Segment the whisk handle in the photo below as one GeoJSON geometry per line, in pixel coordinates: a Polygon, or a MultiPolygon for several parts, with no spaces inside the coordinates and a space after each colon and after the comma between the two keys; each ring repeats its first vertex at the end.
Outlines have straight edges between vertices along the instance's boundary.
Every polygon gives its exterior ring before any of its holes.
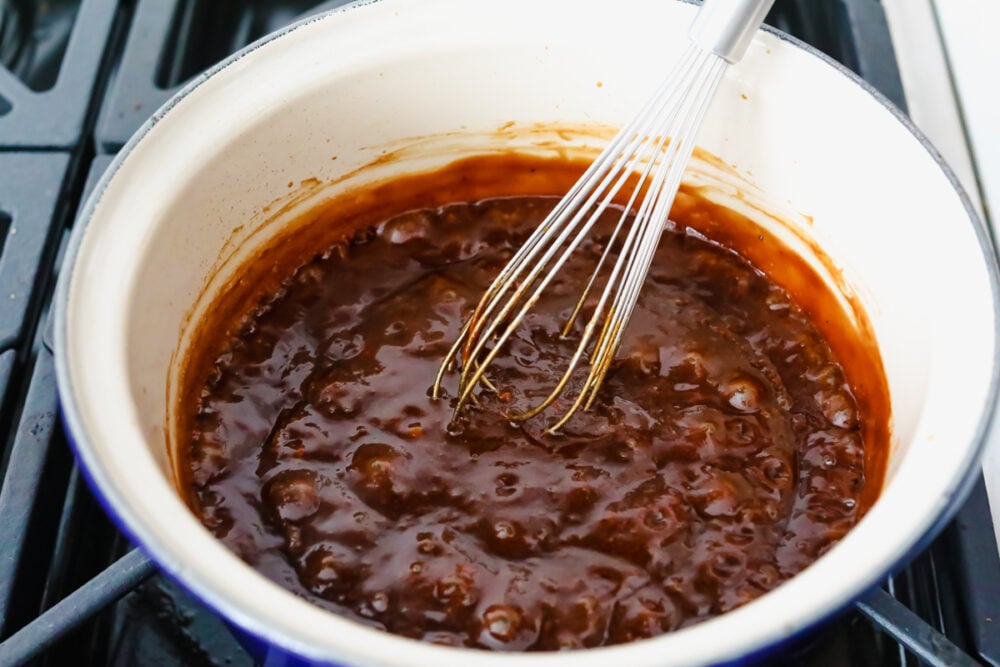
{"type": "Polygon", "coordinates": [[[689,31],[690,38],[697,44],[731,63],[739,61],[745,53],[756,31],[762,23],[774,0],[705,0],[689,31]]]}

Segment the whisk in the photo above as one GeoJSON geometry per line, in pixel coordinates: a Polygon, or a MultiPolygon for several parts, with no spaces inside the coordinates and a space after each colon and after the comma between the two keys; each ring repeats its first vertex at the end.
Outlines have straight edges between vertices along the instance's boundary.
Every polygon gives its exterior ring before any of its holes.
{"type": "Polygon", "coordinates": [[[533,418],[552,404],[566,388],[583,358],[589,355],[589,368],[581,389],[566,412],[547,429],[555,433],[582,407],[588,410],[610,368],[635,305],[688,162],[694,150],[694,140],[728,65],[741,59],[774,0],[705,0],[689,30],[690,43],[674,68],[640,112],[623,127],[501,271],[481,298],[441,365],[433,389],[433,398],[439,398],[444,375],[457,364],[460,370],[456,415],[480,384],[494,390],[485,373],[514,331],[613,202],[625,200],[622,212],[561,335],[568,336],[595,285],[606,275],[603,289],[565,371],[548,396],[535,407],[509,418],[516,421],[533,418]],[[615,247],[618,255],[611,263],[615,247]]]}

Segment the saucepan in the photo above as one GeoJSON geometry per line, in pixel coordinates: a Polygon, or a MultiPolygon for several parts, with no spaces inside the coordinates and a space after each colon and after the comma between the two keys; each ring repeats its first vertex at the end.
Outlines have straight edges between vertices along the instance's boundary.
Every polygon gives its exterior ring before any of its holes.
{"type": "Polygon", "coordinates": [[[170,447],[176,369],[185,352],[186,333],[244,259],[276,236],[288,214],[368,180],[434,167],[466,155],[509,150],[567,152],[595,146],[638,107],[682,50],[696,6],[668,0],[509,0],[498,4],[460,0],[360,2],[298,23],[241,51],[191,82],[151,118],[117,156],[77,222],[56,301],[57,370],[64,419],[77,456],[106,510],[159,567],[278,660],[347,665],[703,665],[757,657],[844,609],[927,544],[957,507],[972,481],[980,452],[992,433],[997,396],[997,266],[988,237],[957,182],[934,149],[902,114],[862,81],[818,52],[772,29],[758,32],[745,59],[729,72],[699,137],[699,145],[786,214],[799,235],[819,245],[834,263],[844,288],[865,307],[881,355],[891,400],[893,436],[881,495],[857,526],[814,564],[772,592],[732,612],[670,634],[613,647],[555,653],[499,654],[430,645],[376,631],[319,609],[260,576],[210,535],[176,492],[170,447]]]}

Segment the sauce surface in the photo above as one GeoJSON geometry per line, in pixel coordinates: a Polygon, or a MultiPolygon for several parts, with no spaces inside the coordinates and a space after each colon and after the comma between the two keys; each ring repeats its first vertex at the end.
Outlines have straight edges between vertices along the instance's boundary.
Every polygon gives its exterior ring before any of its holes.
{"type": "Polygon", "coordinates": [[[438,366],[471,308],[512,253],[558,199],[518,195],[414,210],[360,231],[312,260],[286,267],[283,281],[215,339],[206,338],[194,381],[180,462],[186,498],[207,527],[248,563],[276,582],[331,611],[391,632],[432,642],[500,650],[546,650],[614,644],[660,634],[724,613],[776,587],[824,553],[855,524],[878,489],[881,473],[870,451],[883,433],[866,425],[888,419],[854,394],[827,340],[790,295],[733,251],[680,227],[665,233],[621,350],[592,411],[576,414],[559,435],[545,435],[545,417],[514,425],[502,416],[537,403],[558,379],[576,343],[557,335],[605,240],[599,232],[556,282],[489,373],[499,392],[487,392],[451,423],[455,376],[447,377],[445,400],[428,397],[438,366]]]}

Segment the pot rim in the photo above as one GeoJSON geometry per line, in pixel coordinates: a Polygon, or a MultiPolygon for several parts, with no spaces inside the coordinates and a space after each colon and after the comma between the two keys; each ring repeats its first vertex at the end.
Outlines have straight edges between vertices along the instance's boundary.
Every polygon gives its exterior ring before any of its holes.
{"type": "MultiPolygon", "coordinates": [[[[339,658],[328,653],[329,647],[319,647],[294,634],[278,632],[259,615],[236,606],[208,582],[202,580],[174,556],[154,525],[147,525],[131,511],[126,497],[109,479],[87,435],[76,401],[68,360],[68,314],[70,290],[82,242],[100,200],[126,159],[157,123],[169,114],[181,101],[219,73],[256,50],[306,26],[384,0],[356,0],[349,4],[303,19],[259,39],[193,78],[144,122],[112,160],[79,213],[69,241],[53,299],[55,366],[61,409],[68,440],[97,499],[116,525],[163,571],[215,611],[256,638],[300,656],[326,662],[339,658]]],[[[997,253],[987,228],[958,179],[931,142],[898,107],[867,82],[840,63],[802,41],[766,24],[761,30],[821,61],[864,91],[889,112],[921,144],[944,175],[961,202],[974,229],[989,279],[994,323],[993,358],[985,406],[976,427],[975,440],[946,486],[947,504],[937,516],[929,516],[891,561],[873,569],[817,609],[791,635],[806,631],[860,598],[887,574],[902,565],[926,547],[957,511],[977,478],[974,469],[990,437],[1000,437],[1000,420],[995,419],[1000,382],[1000,287],[997,253]]],[[[381,632],[387,642],[406,642],[413,658],[452,658],[467,659],[474,655],[481,662],[566,664],[586,657],[595,663],[631,655],[628,648],[641,644],[649,647],[648,655],[655,655],[656,644],[669,640],[670,634],[617,646],[562,653],[506,654],[437,647],[381,632]]],[[[758,653],[791,637],[788,629],[777,626],[755,635],[755,643],[743,646],[742,653],[719,648],[707,660],[724,661],[758,653]]],[[[363,659],[368,660],[377,657],[367,653],[363,659]]],[[[692,5],[694,0],[676,0],[692,5]]]]}

